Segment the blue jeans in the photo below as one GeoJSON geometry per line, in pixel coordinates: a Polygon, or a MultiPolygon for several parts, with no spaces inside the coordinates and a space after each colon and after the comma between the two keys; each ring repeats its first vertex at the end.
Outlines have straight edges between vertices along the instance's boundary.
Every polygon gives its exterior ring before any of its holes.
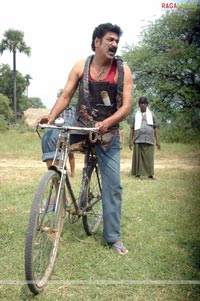
{"type": "Polygon", "coordinates": [[[115,138],[110,148],[106,151],[103,150],[100,145],[96,145],[96,150],[98,162],[101,174],[102,182],[102,189],[103,211],[103,236],[105,240],[109,243],[113,242],[120,241],[121,208],[122,198],[122,191],[120,175],[120,138],[119,133],[115,138]]]}
{"type": "MultiPolygon", "coordinates": [[[[103,211],[103,237],[106,242],[110,243],[120,241],[121,215],[122,191],[120,175],[120,138],[119,133],[115,138],[112,144],[108,150],[104,151],[101,146],[102,145],[96,144],[95,146],[97,157],[101,175],[102,181],[102,189],[103,211]]],[[[59,130],[49,130],[43,135],[42,140],[42,152],[43,150],[42,160],[45,161],[48,159],[53,159],[55,153],[57,137],[58,137],[59,130]]],[[[71,144],[76,143],[82,140],[85,135],[71,135],[71,144]]]]}

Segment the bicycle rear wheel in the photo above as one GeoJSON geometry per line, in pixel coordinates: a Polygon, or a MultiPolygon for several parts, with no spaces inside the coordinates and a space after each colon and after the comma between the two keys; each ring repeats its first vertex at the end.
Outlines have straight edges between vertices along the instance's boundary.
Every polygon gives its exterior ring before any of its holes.
{"type": "Polygon", "coordinates": [[[85,214],[82,218],[83,225],[84,229],[87,234],[87,235],[91,235],[95,234],[99,227],[101,223],[103,217],[102,210],[102,195],[101,190],[102,192],[101,183],[101,177],[98,168],[97,164],[89,164],[87,168],[87,177],[84,183],[83,184],[84,187],[80,198],[81,202],[81,206],[85,214]]]}
{"type": "Polygon", "coordinates": [[[60,180],[60,176],[56,171],[50,170],[43,176],[36,192],[31,208],[25,243],[25,274],[28,286],[31,292],[37,294],[42,291],[48,280],[52,272],[57,252],[60,237],[63,227],[65,214],[64,207],[64,198],[61,192],[58,200],[58,192],[60,180]]]}

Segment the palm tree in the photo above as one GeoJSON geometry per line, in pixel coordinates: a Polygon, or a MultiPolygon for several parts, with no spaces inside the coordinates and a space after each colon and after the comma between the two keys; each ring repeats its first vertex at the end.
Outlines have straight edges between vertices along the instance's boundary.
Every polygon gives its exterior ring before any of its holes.
{"type": "Polygon", "coordinates": [[[10,29],[4,32],[4,40],[3,38],[0,44],[0,52],[2,55],[5,50],[8,50],[13,53],[13,95],[14,115],[14,121],[15,125],[17,121],[17,105],[16,92],[17,88],[16,75],[16,52],[18,51],[24,53],[29,56],[31,52],[31,48],[26,45],[23,39],[24,39],[24,33],[20,31],[11,29],[10,29]]]}
{"type": "Polygon", "coordinates": [[[26,95],[28,98],[28,88],[30,84],[30,80],[33,78],[28,74],[26,74],[24,78],[25,78],[26,86],[26,95]]]}

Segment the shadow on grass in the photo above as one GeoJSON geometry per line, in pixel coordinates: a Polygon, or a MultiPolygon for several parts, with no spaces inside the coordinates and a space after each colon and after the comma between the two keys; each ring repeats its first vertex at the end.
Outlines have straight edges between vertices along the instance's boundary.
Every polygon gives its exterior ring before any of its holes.
{"type": "Polygon", "coordinates": [[[34,298],[36,295],[30,292],[30,291],[27,285],[25,284],[24,284],[21,289],[21,293],[20,296],[22,300],[26,301],[34,299],[34,298]]]}
{"type": "Polygon", "coordinates": [[[200,240],[195,240],[197,241],[190,241],[186,242],[186,241],[181,243],[181,246],[184,247],[189,254],[189,258],[191,258],[192,263],[193,267],[200,271],[200,240]]]}
{"type": "Polygon", "coordinates": [[[72,224],[70,223],[68,218],[67,216],[65,223],[63,231],[62,236],[67,237],[69,241],[72,240],[72,241],[76,240],[82,242],[89,242],[91,238],[96,241],[97,240],[102,241],[102,223],[99,228],[95,234],[91,236],[86,234],[86,233],[83,226],[82,220],[80,218],[76,223],[72,224]]]}
{"type": "MultiPolygon", "coordinates": [[[[194,241],[185,241],[181,243],[181,247],[183,247],[187,252],[189,254],[188,256],[189,260],[190,258],[191,264],[195,269],[192,273],[190,272],[189,271],[188,276],[191,278],[188,280],[199,280],[200,278],[200,240],[196,240],[194,241]]],[[[192,294],[196,299],[194,300],[200,300],[200,285],[193,285],[191,289],[192,294]]]]}

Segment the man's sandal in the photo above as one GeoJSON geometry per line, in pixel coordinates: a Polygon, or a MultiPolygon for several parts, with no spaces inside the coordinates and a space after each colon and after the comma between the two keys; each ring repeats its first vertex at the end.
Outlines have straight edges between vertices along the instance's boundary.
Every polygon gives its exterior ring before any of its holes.
{"type": "Polygon", "coordinates": [[[128,253],[128,250],[124,246],[122,242],[119,243],[121,244],[118,244],[114,243],[110,245],[113,249],[114,248],[119,255],[124,255],[128,253]]]}

